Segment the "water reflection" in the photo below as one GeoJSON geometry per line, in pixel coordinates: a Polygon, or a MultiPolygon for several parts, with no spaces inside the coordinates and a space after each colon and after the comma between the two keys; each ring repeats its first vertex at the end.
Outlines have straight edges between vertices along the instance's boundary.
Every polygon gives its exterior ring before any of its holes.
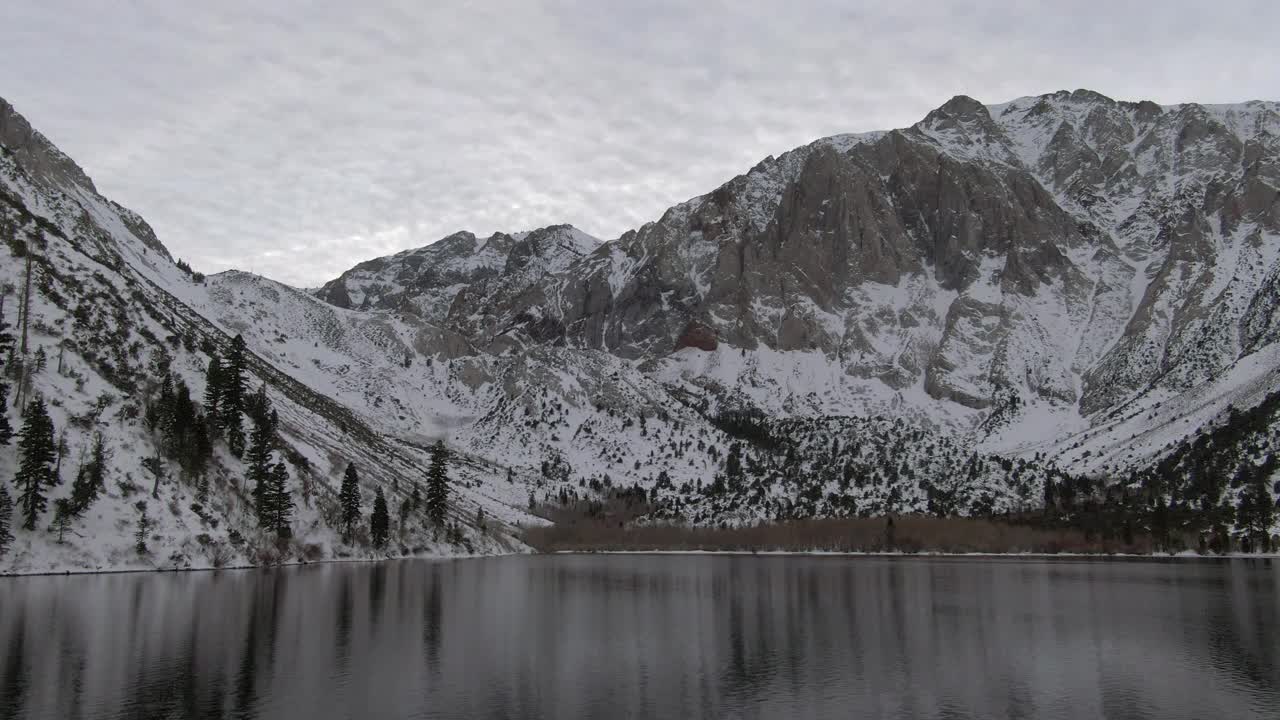
{"type": "Polygon", "coordinates": [[[511,718],[524,717],[1249,718],[1275,717],[1280,704],[1280,569],[1266,561],[1151,563],[969,561],[750,557],[570,556],[315,566],[271,571],[0,579],[0,718],[511,718]]]}

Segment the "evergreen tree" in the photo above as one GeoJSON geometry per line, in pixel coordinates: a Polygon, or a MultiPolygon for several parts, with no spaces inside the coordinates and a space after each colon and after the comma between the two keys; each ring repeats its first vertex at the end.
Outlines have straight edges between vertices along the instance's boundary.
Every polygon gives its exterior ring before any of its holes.
{"type": "Polygon", "coordinates": [[[71,523],[75,516],[70,499],[66,498],[58,498],[55,502],[55,512],[53,525],[56,529],[58,534],[57,541],[60,544],[64,543],[65,533],[70,527],[71,523]]]}
{"type": "Polygon", "coordinates": [[[1163,498],[1157,498],[1151,514],[1151,531],[1153,542],[1157,550],[1168,551],[1170,546],[1169,527],[1169,507],[1163,498]]]}
{"type": "Polygon", "coordinates": [[[209,361],[206,372],[206,386],[204,394],[204,400],[205,412],[214,427],[220,427],[220,403],[224,390],[222,364],[218,355],[213,353],[209,361]]]}
{"type": "Polygon", "coordinates": [[[8,403],[8,395],[9,387],[0,373],[0,445],[8,445],[13,436],[12,427],[7,415],[8,403]]]}
{"type": "Polygon", "coordinates": [[[0,558],[3,558],[7,552],[11,542],[14,538],[11,532],[11,527],[13,504],[12,499],[7,488],[0,483],[0,558]]]}
{"type": "Polygon", "coordinates": [[[277,462],[271,469],[270,491],[267,497],[268,512],[270,516],[269,528],[279,537],[286,538],[292,535],[290,525],[294,508],[294,503],[288,487],[288,470],[284,462],[277,462]]]}
{"type": "Polygon", "coordinates": [[[225,428],[228,449],[234,457],[239,458],[243,456],[245,448],[245,438],[242,424],[239,412],[228,416],[224,416],[223,421],[225,428]]]}
{"type": "Polygon", "coordinates": [[[14,342],[12,335],[8,331],[8,324],[5,319],[3,308],[4,295],[0,293],[0,445],[8,445],[13,435],[12,427],[7,416],[9,384],[5,380],[12,369],[9,365],[13,354],[14,342]]]}
{"type": "Polygon", "coordinates": [[[151,525],[146,501],[144,500],[135,504],[135,508],[139,511],[139,517],[137,521],[137,529],[135,533],[135,550],[140,554],[147,554],[148,550],[146,542],[151,525]]]}
{"type": "Polygon", "coordinates": [[[53,473],[53,464],[55,456],[54,428],[42,397],[28,403],[18,445],[20,458],[19,467],[14,479],[14,485],[18,488],[24,529],[34,531],[40,515],[47,506],[46,487],[55,484],[56,479],[53,473]]]}
{"type": "Polygon", "coordinates": [[[245,412],[254,422],[267,425],[274,430],[275,420],[275,413],[267,393],[265,380],[255,394],[247,398],[245,404],[245,412]]]}
{"type": "Polygon", "coordinates": [[[1267,486],[1267,475],[1254,469],[1245,490],[1241,493],[1237,509],[1237,521],[1240,528],[1252,549],[1261,552],[1267,552],[1270,548],[1270,529],[1275,519],[1275,503],[1267,486]]]}
{"type": "Polygon", "coordinates": [[[269,427],[262,423],[256,423],[251,435],[249,448],[245,460],[247,466],[246,481],[252,488],[251,492],[260,527],[270,527],[271,511],[270,482],[271,484],[272,439],[269,427]]]}
{"type": "Polygon", "coordinates": [[[194,475],[200,476],[203,472],[212,455],[213,448],[209,425],[205,415],[197,413],[193,419],[190,434],[190,443],[186,451],[184,467],[194,475]]]}
{"type": "Polygon", "coordinates": [[[244,408],[245,373],[247,364],[245,343],[241,335],[236,335],[232,340],[230,350],[221,371],[221,392],[219,403],[222,424],[225,429],[229,449],[234,456],[238,458],[242,456],[244,449],[244,433],[241,415],[244,408]]]}
{"type": "Polygon", "coordinates": [[[429,468],[427,473],[425,507],[428,518],[439,528],[443,525],[446,514],[449,488],[448,467],[449,455],[443,441],[437,441],[431,451],[429,468]]]}
{"type": "Polygon", "coordinates": [[[360,496],[358,475],[355,467],[352,462],[345,471],[339,494],[339,500],[341,512],[341,523],[344,541],[350,543],[355,527],[360,519],[360,496]]]}
{"type": "Polygon", "coordinates": [[[193,443],[193,428],[197,414],[197,407],[191,396],[190,388],[185,381],[179,378],[175,383],[174,396],[170,410],[169,422],[171,427],[170,436],[171,452],[181,458],[185,457],[189,448],[193,443]]]}
{"type": "Polygon", "coordinates": [[[196,483],[196,501],[203,506],[207,504],[210,486],[207,475],[200,475],[196,483]]]}
{"type": "Polygon", "coordinates": [[[105,489],[105,477],[108,454],[102,434],[96,433],[87,459],[82,463],[72,486],[71,501],[71,510],[77,517],[87,511],[105,489]]]}
{"type": "Polygon", "coordinates": [[[246,373],[247,368],[246,345],[241,335],[237,334],[231,342],[230,348],[225,361],[221,366],[220,390],[219,405],[222,409],[224,417],[242,412],[245,407],[245,387],[247,382],[246,373]]]}
{"type": "Polygon", "coordinates": [[[375,547],[381,548],[386,545],[389,533],[389,517],[387,503],[382,488],[377,487],[371,519],[370,530],[372,541],[375,547]]]}
{"type": "Polygon", "coordinates": [[[158,398],[148,409],[148,425],[152,427],[154,432],[158,437],[162,447],[168,453],[176,444],[179,431],[176,420],[176,397],[174,387],[173,376],[167,372],[162,380],[158,398]]]}

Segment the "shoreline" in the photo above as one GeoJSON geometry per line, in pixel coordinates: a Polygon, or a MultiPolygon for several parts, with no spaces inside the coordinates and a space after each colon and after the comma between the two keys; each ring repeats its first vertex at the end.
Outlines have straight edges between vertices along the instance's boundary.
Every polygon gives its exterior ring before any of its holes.
{"type": "Polygon", "coordinates": [[[266,570],[280,568],[295,568],[307,566],[352,563],[374,563],[421,560],[432,561],[512,556],[536,553],[507,553],[500,555],[425,555],[378,558],[338,558],[282,563],[271,565],[250,565],[246,564],[215,567],[157,568],[112,568],[55,570],[31,572],[10,572],[0,573],[0,581],[16,578],[156,573],[161,574],[197,573],[227,571],[266,570]]]}
{"type": "Polygon", "coordinates": [[[1091,560],[1132,562],[1149,561],[1163,561],[1280,560],[1280,553],[1253,554],[1233,553],[1222,555],[1204,554],[1188,551],[1175,554],[1159,553],[1147,554],[1125,553],[1056,553],[1028,552],[1010,553],[976,552],[965,553],[936,551],[907,552],[903,551],[743,550],[655,549],[639,550],[582,549],[519,553],[443,555],[373,558],[342,558],[263,565],[238,565],[221,567],[72,569],[55,571],[0,573],[0,580],[19,578],[156,573],[190,573],[297,568],[316,565],[420,561],[476,560],[528,556],[592,555],[709,556],[756,556],[771,557],[899,559],[1006,560],[1091,560]]]}
{"type": "Polygon", "coordinates": [[[925,559],[994,559],[1015,560],[1024,559],[1047,560],[1057,559],[1074,560],[1086,559],[1132,561],[1157,560],[1163,561],[1257,559],[1262,560],[1280,560],[1280,553],[1231,553],[1223,555],[1204,554],[1188,551],[1176,554],[1160,553],[1145,554],[1131,553],[1084,553],[1064,552],[1060,553],[1026,552],[997,553],[993,552],[972,552],[968,553],[937,551],[906,552],[902,551],[836,551],[814,550],[806,551],[784,550],[706,550],[690,549],[668,550],[659,549],[637,550],[558,550],[539,554],[554,555],[667,555],[813,557],[902,559],[920,558],[925,559]]]}

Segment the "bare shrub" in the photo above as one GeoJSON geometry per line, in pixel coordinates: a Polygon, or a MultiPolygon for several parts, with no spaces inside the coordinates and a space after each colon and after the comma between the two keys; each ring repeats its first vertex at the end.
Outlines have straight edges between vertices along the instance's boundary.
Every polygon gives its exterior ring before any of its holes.
{"type": "Polygon", "coordinates": [[[1082,530],[1067,528],[1044,528],[1000,520],[919,516],[897,516],[890,534],[888,518],[852,518],[804,520],[739,527],[716,528],[675,525],[619,526],[618,522],[592,522],[580,519],[547,527],[528,528],[524,533],[524,541],[541,551],[644,550],[887,552],[1008,553],[1150,553],[1153,548],[1148,536],[1136,536],[1133,543],[1125,544],[1115,540],[1087,539],[1082,530]]]}
{"type": "Polygon", "coordinates": [[[204,545],[203,552],[210,565],[215,568],[224,568],[230,561],[233,554],[231,549],[226,543],[214,541],[204,545]]]}

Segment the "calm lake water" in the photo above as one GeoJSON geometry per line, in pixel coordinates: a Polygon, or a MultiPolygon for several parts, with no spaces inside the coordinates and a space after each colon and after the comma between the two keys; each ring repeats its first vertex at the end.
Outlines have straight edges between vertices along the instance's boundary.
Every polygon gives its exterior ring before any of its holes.
{"type": "Polygon", "coordinates": [[[258,571],[0,579],[0,718],[814,718],[1280,718],[1280,563],[1263,560],[1151,562],[667,556],[536,556],[454,561],[327,565],[258,571]]]}

